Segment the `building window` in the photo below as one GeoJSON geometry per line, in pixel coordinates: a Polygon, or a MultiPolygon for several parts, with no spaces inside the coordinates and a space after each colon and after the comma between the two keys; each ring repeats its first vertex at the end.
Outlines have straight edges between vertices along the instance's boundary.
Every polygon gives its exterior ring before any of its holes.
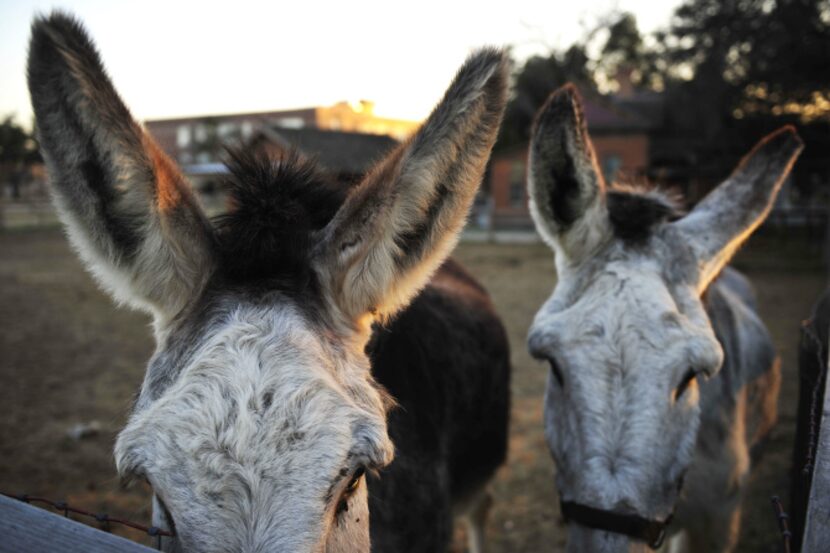
{"type": "Polygon", "coordinates": [[[241,134],[243,139],[249,139],[253,132],[253,123],[248,120],[244,120],[241,125],[241,134]]]}
{"type": "Polygon", "coordinates": [[[224,139],[226,140],[238,136],[238,133],[236,124],[232,122],[220,122],[217,128],[217,133],[220,139],[224,139]]]}
{"type": "Polygon", "coordinates": [[[191,139],[191,134],[189,125],[180,125],[177,129],[177,144],[179,148],[183,148],[187,147],[190,143],[191,139]]]}
{"type": "Polygon", "coordinates": [[[209,152],[202,151],[197,154],[196,159],[197,163],[202,164],[206,164],[211,162],[212,158],[209,152]]]}
{"type": "Polygon", "coordinates": [[[602,160],[602,171],[606,182],[610,183],[614,182],[617,178],[622,165],[621,155],[615,154],[606,154],[602,160]]]}
{"type": "Polygon", "coordinates": [[[196,125],[194,133],[194,139],[196,143],[200,144],[206,142],[208,138],[208,128],[204,123],[200,123],[196,125]]]}
{"type": "Polygon", "coordinates": [[[523,208],[525,201],[525,163],[522,161],[514,161],[511,167],[510,173],[509,196],[509,203],[512,208],[523,208]]]}
{"type": "Polygon", "coordinates": [[[305,124],[304,120],[300,117],[283,117],[277,121],[278,126],[285,128],[292,129],[299,129],[304,128],[305,124]]]}

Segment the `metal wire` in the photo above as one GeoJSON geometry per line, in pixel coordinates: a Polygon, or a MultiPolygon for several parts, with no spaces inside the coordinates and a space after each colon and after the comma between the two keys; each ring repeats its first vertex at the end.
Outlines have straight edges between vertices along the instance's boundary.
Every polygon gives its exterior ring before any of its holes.
{"type": "Polygon", "coordinates": [[[1,495],[27,503],[27,504],[36,503],[47,505],[58,511],[63,512],[64,516],[68,518],[70,513],[94,519],[103,525],[105,531],[109,531],[109,523],[114,523],[129,527],[143,532],[156,540],[156,545],[157,549],[161,549],[161,540],[162,536],[169,537],[173,537],[175,533],[153,526],[146,526],[130,521],[119,518],[111,517],[105,513],[94,513],[71,506],[66,501],[57,501],[35,496],[30,496],[26,494],[11,494],[0,491],[1,495]]]}
{"type": "Polygon", "coordinates": [[[816,377],[815,385],[813,387],[809,415],[809,434],[807,446],[808,448],[805,457],[805,464],[802,469],[802,474],[807,475],[811,475],[813,471],[813,466],[821,420],[819,412],[821,406],[819,400],[823,393],[823,387],[820,385],[828,370],[827,362],[827,358],[824,353],[823,345],[821,341],[814,331],[809,320],[803,327],[804,335],[810,339],[815,347],[820,369],[816,377]]]}
{"type": "Polygon", "coordinates": [[[789,517],[784,510],[779,497],[777,496],[772,496],[771,500],[775,514],[777,518],[782,538],[782,549],[783,553],[791,553],[791,547],[790,543],[792,535],[788,523],[789,517]]]}

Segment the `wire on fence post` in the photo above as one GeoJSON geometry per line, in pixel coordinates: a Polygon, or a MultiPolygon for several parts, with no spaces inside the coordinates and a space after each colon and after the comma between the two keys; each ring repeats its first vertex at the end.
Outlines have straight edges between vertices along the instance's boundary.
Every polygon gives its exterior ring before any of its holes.
{"type": "Polygon", "coordinates": [[[98,513],[94,515],[96,520],[100,523],[102,531],[111,532],[109,523],[110,519],[106,513],[98,513]]]}
{"type": "Polygon", "coordinates": [[[54,501],[45,498],[32,496],[25,494],[11,494],[0,491],[0,495],[15,499],[28,504],[41,503],[49,506],[56,510],[63,512],[64,516],[71,519],[69,516],[69,512],[89,518],[94,518],[99,524],[103,526],[102,530],[111,532],[111,527],[110,523],[117,523],[143,532],[152,537],[156,537],[157,548],[161,550],[161,542],[162,536],[173,537],[174,533],[170,531],[154,526],[147,527],[127,520],[111,517],[105,513],[94,513],[81,509],[70,506],[66,501],[54,501]]]}
{"type": "Polygon", "coordinates": [[[777,518],[783,541],[782,550],[785,553],[791,553],[790,540],[792,535],[789,529],[788,522],[789,517],[784,510],[779,497],[777,496],[772,496],[771,500],[775,514],[777,518]]]}
{"type": "Polygon", "coordinates": [[[162,534],[159,528],[155,526],[151,526],[148,530],[148,535],[156,537],[156,549],[161,550],[162,544],[162,534]]]}

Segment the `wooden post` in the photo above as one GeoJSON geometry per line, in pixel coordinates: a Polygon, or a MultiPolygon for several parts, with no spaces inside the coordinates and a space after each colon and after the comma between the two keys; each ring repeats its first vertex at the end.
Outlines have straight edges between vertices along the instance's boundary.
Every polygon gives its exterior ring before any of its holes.
{"type": "Polygon", "coordinates": [[[808,504],[802,549],[802,553],[822,553],[830,550],[830,377],[827,377],[825,385],[824,403],[822,407],[820,432],[816,450],[813,477],[808,504]]]}
{"type": "Polygon", "coordinates": [[[40,508],[0,495],[0,553],[53,553],[57,552],[76,553],[158,553],[152,549],[118,536],[104,532],[40,508]]]}

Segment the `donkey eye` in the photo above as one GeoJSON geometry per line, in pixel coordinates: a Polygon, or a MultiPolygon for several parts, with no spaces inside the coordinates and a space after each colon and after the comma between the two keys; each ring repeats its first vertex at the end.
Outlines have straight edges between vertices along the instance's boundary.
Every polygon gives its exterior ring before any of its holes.
{"type": "Polygon", "coordinates": [[[550,366],[552,374],[553,374],[557,381],[560,386],[564,386],[564,381],[561,369],[554,358],[548,356],[547,360],[550,366]]]}
{"type": "Polygon", "coordinates": [[[356,470],[351,479],[345,488],[342,494],[336,510],[336,514],[348,511],[348,502],[354,494],[360,487],[360,483],[365,473],[365,468],[361,467],[356,470]]]}
{"type": "Polygon", "coordinates": [[[362,467],[357,469],[345,490],[345,493],[349,494],[353,494],[359,487],[362,478],[366,470],[362,467]]]}
{"type": "Polygon", "coordinates": [[[697,376],[697,373],[693,369],[689,369],[685,374],[679,385],[677,387],[675,391],[675,401],[680,398],[687,389],[692,382],[697,376]]]}

